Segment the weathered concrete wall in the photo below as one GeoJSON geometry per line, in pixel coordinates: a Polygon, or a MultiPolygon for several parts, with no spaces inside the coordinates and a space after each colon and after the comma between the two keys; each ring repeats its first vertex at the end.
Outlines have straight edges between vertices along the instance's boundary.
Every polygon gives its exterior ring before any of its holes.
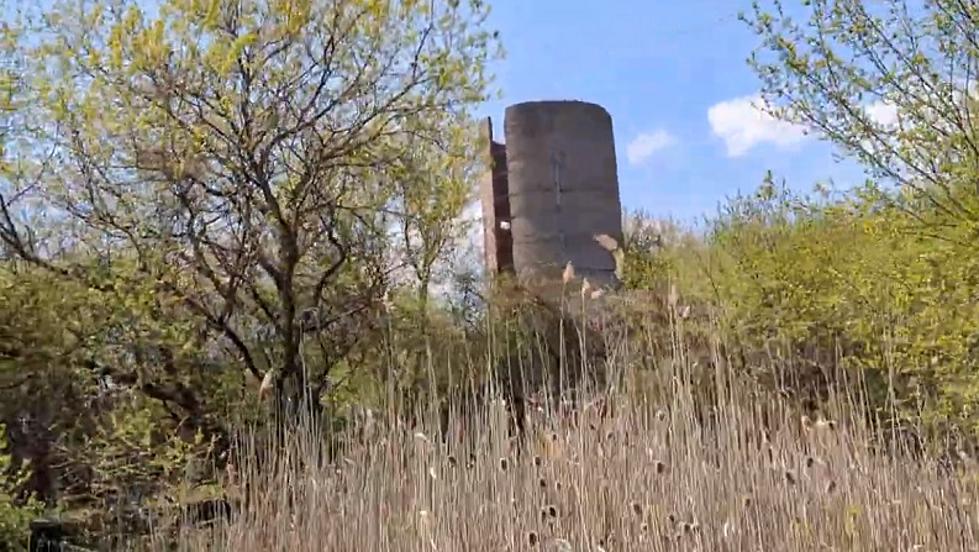
{"type": "Polygon", "coordinates": [[[482,137],[487,148],[484,152],[484,161],[489,168],[480,182],[480,198],[483,212],[485,265],[489,272],[496,274],[513,270],[512,243],[509,226],[511,215],[510,210],[506,154],[506,146],[493,140],[492,119],[486,118],[481,129],[482,137]]]}
{"type": "Polygon", "coordinates": [[[492,274],[514,271],[523,285],[510,290],[522,301],[514,327],[526,331],[535,345],[545,345],[511,353],[517,356],[495,366],[493,377],[502,384],[516,410],[521,411],[525,400],[546,388],[553,393],[581,388],[583,377],[591,383],[604,383],[602,339],[597,335],[581,340],[579,331],[594,333],[590,327],[582,328],[568,312],[579,313],[575,299],[583,276],[596,286],[617,286],[614,256],[595,241],[595,235],[605,234],[622,243],[622,218],[611,116],[599,105],[570,101],[547,101],[516,104],[506,109],[504,125],[505,145],[494,141],[490,119],[484,120],[485,159],[493,163],[480,182],[487,270],[492,274]],[[562,272],[570,260],[578,277],[566,291],[562,284],[562,272]],[[570,303],[559,300],[565,290],[570,303]],[[584,375],[580,370],[583,364],[587,365],[584,375]]]}
{"type": "Polygon", "coordinates": [[[597,285],[615,285],[615,265],[613,257],[594,240],[595,234],[606,234],[622,242],[621,213],[613,133],[611,117],[605,109],[595,104],[575,101],[542,101],[516,104],[506,109],[504,126],[514,268],[521,280],[536,285],[558,281],[567,262],[572,262],[579,277],[586,277],[597,285]]]}

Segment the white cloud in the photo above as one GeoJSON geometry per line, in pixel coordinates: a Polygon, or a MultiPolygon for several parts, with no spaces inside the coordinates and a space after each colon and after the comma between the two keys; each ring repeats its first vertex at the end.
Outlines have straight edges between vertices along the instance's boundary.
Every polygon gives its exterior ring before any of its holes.
{"type": "Polygon", "coordinates": [[[629,163],[633,165],[640,165],[646,162],[654,153],[670,147],[677,143],[677,139],[666,130],[660,129],[653,132],[642,133],[635,137],[627,146],[626,152],[629,163]]]}
{"type": "Polygon", "coordinates": [[[895,105],[879,100],[868,105],[864,108],[871,120],[884,127],[891,127],[897,125],[898,121],[898,110],[895,105]]]}
{"type": "Polygon", "coordinates": [[[725,141],[728,157],[740,157],[756,146],[763,143],[770,143],[781,149],[792,147],[805,141],[807,137],[802,126],[776,119],[761,109],[762,99],[759,95],[751,95],[723,101],[711,106],[708,111],[708,119],[713,133],[725,141]]]}

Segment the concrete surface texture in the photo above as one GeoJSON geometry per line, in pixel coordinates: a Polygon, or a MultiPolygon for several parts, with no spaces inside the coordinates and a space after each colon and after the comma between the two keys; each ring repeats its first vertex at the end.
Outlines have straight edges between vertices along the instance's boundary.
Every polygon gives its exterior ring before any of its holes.
{"type": "Polygon", "coordinates": [[[491,118],[486,118],[481,129],[482,139],[488,148],[484,153],[487,170],[479,183],[484,229],[484,249],[485,265],[488,271],[493,274],[512,271],[513,267],[511,235],[509,229],[511,215],[509,203],[505,145],[494,141],[491,118]]]}
{"type": "Polygon", "coordinates": [[[577,101],[538,101],[511,105],[506,109],[504,125],[507,193],[513,264],[517,277],[524,282],[549,285],[559,282],[566,263],[571,262],[579,279],[585,277],[598,286],[615,285],[615,261],[611,254],[594,240],[596,234],[607,234],[621,243],[622,225],[612,121],[607,111],[599,105],[577,101]]]}

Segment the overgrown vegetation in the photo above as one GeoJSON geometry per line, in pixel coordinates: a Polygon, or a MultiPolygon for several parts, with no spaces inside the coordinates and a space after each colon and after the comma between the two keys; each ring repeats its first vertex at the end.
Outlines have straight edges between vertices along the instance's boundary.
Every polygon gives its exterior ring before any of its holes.
{"type": "Polygon", "coordinates": [[[25,499],[17,499],[17,488],[30,474],[29,466],[15,464],[8,448],[5,426],[0,425],[0,544],[0,550],[26,548],[28,532],[28,526],[31,520],[41,512],[41,506],[34,498],[29,496],[25,499]]]}
{"type": "MultiPolygon", "coordinates": [[[[316,432],[301,432],[280,448],[274,468],[247,462],[240,467],[240,480],[249,482],[245,510],[204,530],[185,527],[175,539],[186,550],[382,550],[683,550],[819,550],[823,549],[966,550],[977,546],[979,523],[970,513],[979,494],[973,466],[945,468],[937,457],[916,455],[903,448],[880,454],[868,445],[877,439],[860,414],[860,392],[832,397],[819,414],[808,415],[738,373],[722,358],[710,371],[720,395],[710,402],[692,400],[703,391],[692,376],[700,369],[681,346],[673,357],[658,357],[650,370],[643,367],[650,350],[638,345],[648,336],[639,334],[630,341],[610,340],[621,378],[615,391],[570,404],[557,414],[533,410],[522,438],[511,434],[508,404],[498,399],[453,417],[445,434],[436,419],[411,427],[397,423],[395,412],[378,411],[360,433],[336,436],[346,445],[336,462],[317,467],[308,462],[323,446],[316,432]]],[[[175,538],[162,534],[155,540],[160,549],[175,538]]],[[[683,322],[672,328],[683,343],[683,322]]],[[[757,368],[779,369],[770,363],[757,368]]]]}
{"type": "Polygon", "coordinates": [[[483,2],[335,1],[164,2],[151,8],[121,1],[4,6],[0,37],[0,445],[0,540],[22,545],[27,521],[43,508],[78,521],[91,544],[176,541],[188,548],[446,548],[499,549],[550,545],[670,548],[672,539],[706,548],[976,548],[974,447],[979,435],[979,261],[974,252],[979,220],[979,158],[973,114],[979,11],[965,2],[821,0],[808,3],[809,22],[797,23],[774,1],[744,17],[762,40],[751,62],[761,79],[767,110],[805,126],[869,169],[867,184],[801,194],[769,174],[756,192],[731,199],[696,232],[637,213],[629,216],[618,258],[623,290],[569,289],[565,312],[526,298],[508,282],[482,282],[464,262],[462,214],[480,163],[471,110],[490,93],[486,64],[497,52],[483,2]],[[531,396],[552,375],[585,369],[602,377],[591,395],[531,396]],[[194,528],[226,507],[239,513],[206,532],[194,528]],[[505,416],[529,412],[518,446],[505,416]]]}

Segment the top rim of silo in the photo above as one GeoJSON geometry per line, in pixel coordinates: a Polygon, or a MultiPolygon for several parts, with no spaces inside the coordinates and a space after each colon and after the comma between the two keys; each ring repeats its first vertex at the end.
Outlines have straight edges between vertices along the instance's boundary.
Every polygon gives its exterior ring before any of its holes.
{"type": "Polygon", "coordinates": [[[512,111],[533,110],[537,110],[551,108],[582,107],[597,111],[610,119],[612,118],[607,109],[601,105],[593,102],[578,100],[532,100],[512,104],[505,108],[506,114],[512,111]]]}

